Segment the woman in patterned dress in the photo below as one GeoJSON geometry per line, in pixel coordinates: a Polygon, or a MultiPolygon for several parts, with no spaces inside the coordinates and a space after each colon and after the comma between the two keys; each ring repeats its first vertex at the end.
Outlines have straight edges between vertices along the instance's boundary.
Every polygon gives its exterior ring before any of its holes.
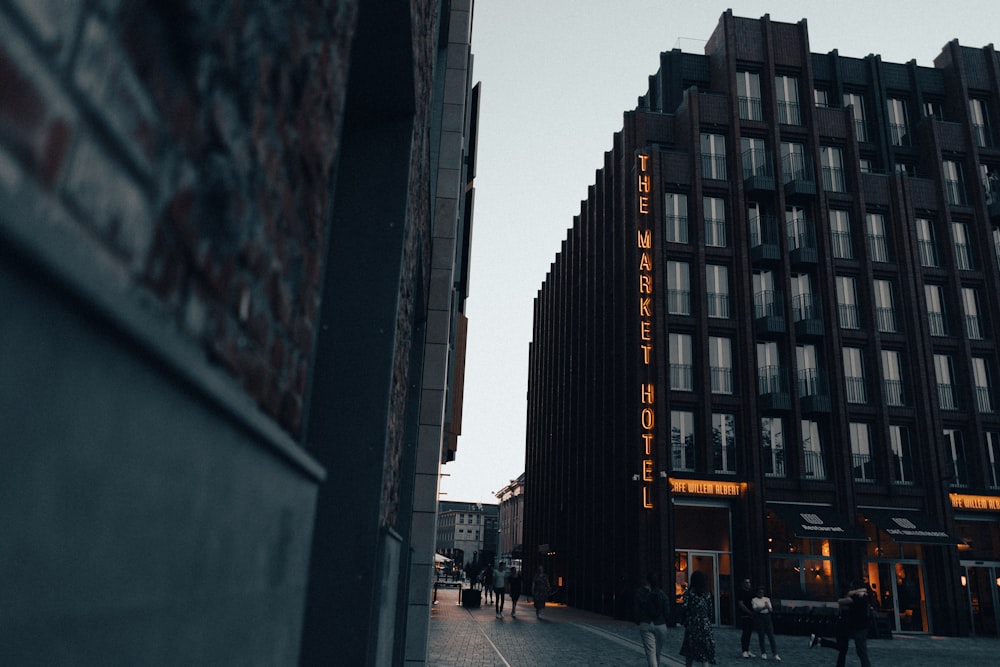
{"type": "Polygon", "coordinates": [[[714,617],[712,596],[707,587],[705,575],[700,571],[696,571],[691,575],[690,585],[683,598],[683,607],[685,615],[685,629],[682,646],[679,653],[685,657],[687,667],[691,667],[697,661],[704,667],[710,664],[715,664],[715,645],[712,627],[714,617]]]}

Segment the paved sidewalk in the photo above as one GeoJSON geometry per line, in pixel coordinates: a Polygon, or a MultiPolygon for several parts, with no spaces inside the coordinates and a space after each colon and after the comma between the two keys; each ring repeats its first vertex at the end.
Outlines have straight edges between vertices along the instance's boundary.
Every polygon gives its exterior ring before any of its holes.
{"type": "MultiPolygon", "coordinates": [[[[522,598],[518,605],[516,619],[510,616],[510,599],[506,602],[504,618],[496,619],[492,603],[472,610],[457,605],[459,594],[457,589],[440,589],[438,603],[432,607],[428,662],[433,667],[545,667],[560,665],[644,667],[646,662],[635,624],[563,606],[549,604],[541,619],[536,619],[533,606],[522,598]]],[[[1000,664],[1000,640],[980,638],[951,638],[922,635],[896,635],[890,640],[869,640],[869,653],[873,667],[904,665],[908,667],[993,667],[1000,664]]],[[[836,663],[836,651],[819,647],[809,650],[807,637],[778,635],[776,639],[783,667],[830,667],[836,663]]],[[[773,659],[767,661],[742,659],[739,648],[739,631],[731,627],[717,627],[715,631],[718,665],[775,665],[773,659]]],[[[678,653],[683,634],[683,627],[669,629],[666,652],[660,664],[669,667],[684,664],[678,653]]],[[[852,643],[847,660],[848,667],[860,665],[852,643]]],[[[750,646],[757,653],[757,639],[755,635],[750,646]]]]}

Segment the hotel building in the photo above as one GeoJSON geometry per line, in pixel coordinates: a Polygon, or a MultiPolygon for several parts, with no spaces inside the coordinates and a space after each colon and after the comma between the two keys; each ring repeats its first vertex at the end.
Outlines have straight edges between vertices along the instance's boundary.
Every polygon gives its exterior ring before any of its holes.
{"type": "Polygon", "coordinates": [[[529,374],[524,541],[525,567],[545,564],[562,600],[578,607],[625,617],[637,578],[653,569],[680,595],[692,570],[705,571],[715,598],[716,623],[733,624],[735,583],[747,575],[785,604],[830,601],[851,578],[866,577],[892,631],[997,636],[1000,587],[1000,229],[1000,116],[1000,61],[994,48],[947,43],[932,67],[810,51],[806,24],[737,17],[726,11],[701,55],[665,51],[636,109],[627,113],[535,300],[529,374]]]}

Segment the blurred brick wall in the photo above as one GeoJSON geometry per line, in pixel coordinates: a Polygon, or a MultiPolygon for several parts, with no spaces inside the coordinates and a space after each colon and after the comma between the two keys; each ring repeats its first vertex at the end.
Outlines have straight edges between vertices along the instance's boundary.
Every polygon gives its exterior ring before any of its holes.
{"type": "Polygon", "coordinates": [[[14,164],[70,210],[77,225],[86,229],[103,259],[114,263],[137,297],[232,375],[258,404],[293,436],[300,434],[319,299],[325,230],[329,220],[331,188],[357,1],[243,2],[236,0],[136,0],[132,1],[0,0],[0,166],[14,164]]]}

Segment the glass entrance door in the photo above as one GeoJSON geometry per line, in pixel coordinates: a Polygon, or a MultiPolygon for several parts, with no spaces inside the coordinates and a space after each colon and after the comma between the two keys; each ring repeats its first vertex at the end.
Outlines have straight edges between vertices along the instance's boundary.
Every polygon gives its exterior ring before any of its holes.
{"type": "Polygon", "coordinates": [[[697,570],[705,575],[709,590],[712,595],[715,624],[732,624],[732,586],[729,554],[725,553],[698,551],[676,551],[676,591],[678,604],[683,594],[687,590],[691,574],[697,570]]]}
{"type": "Polygon", "coordinates": [[[972,621],[973,633],[978,636],[1000,637],[1000,627],[998,621],[997,611],[1000,606],[1000,587],[997,583],[1000,572],[1000,563],[991,563],[985,564],[981,563],[969,564],[964,563],[966,572],[966,577],[972,621]]]}
{"type": "Polygon", "coordinates": [[[870,582],[878,593],[881,610],[892,618],[894,630],[898,632],[928,632],[922,570],[919,562],[910,562],[899,560],[879,561],[877,565],[877,579],[870,582]]]}

